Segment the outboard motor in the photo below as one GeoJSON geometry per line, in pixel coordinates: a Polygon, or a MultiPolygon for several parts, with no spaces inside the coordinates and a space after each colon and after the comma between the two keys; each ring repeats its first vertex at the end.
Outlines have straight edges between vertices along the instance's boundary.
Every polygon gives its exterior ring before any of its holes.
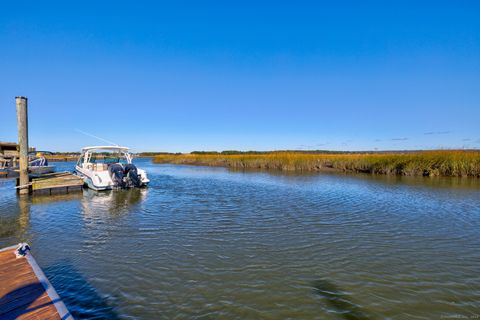
{"type": "Polygon", "coordinates": [[[137,170],[136,166],[133,164],[126,164],[125,166],[124,173],[127,178],[127,179],[132,185],[136,187],[140,187],[142,183],[137,170]]]}
{"type": "Polygon", "coordinates": [[[121,164],[112,164],[108,166],[108,170],[113,182],[114,182],[115,186],[123,188],[125,187],[124,176],[124,170],[121,164]]]}

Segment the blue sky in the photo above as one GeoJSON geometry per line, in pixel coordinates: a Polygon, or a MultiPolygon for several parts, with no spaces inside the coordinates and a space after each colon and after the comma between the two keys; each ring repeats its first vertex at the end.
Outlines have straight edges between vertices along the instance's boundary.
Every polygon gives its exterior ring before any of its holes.
{"type": "Polygon", "coordinates": [[[56,151],[74,151],[83,146],[102,143],[78,131],[84,131],[141,151],[244,150],[301,149],[363,150],[381,149],[480,148],[480,2],[476,1],[237,1],[110,1],[45,1],[5,1],[0,4],[0,140],[16,141],[15,95],[23,95],[29,98],[30,144],[38,148],[56,151]]]}

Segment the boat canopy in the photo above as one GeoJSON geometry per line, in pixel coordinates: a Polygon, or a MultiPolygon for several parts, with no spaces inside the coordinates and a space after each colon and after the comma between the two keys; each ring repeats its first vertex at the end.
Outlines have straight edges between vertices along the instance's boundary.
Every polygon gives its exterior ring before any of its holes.
{"type": "Polygon", "coordinates": [[[121,151],[126,152],[130,149],[128,147],[116,146],[89,146],[91,147],[86,147],[82,148],[82,152],[85,152],[95,150],[102,150],[121,151]]]}

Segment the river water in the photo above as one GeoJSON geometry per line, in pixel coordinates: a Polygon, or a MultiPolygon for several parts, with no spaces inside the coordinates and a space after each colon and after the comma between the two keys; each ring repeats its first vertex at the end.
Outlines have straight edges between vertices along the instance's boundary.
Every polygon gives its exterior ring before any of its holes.
{"type": "MultiPolygon", "coordinates": [[[[0,179],[0,248],[24,241],[28,242],[36,259],[75,318],[102,319],[416,319],[480,318],[480,181],[473,179],[395,177],[333,174],[298,175],[260,172],[241,172],[218,168],[151,164],[150,159],[137,159],[137,165],[146,169],[151,180],[149,188],[98,193],[89,190],[65,195],[18,198],[13,190],[14,180],[0,179]]],[[[74,163],[57,163],[58,170],[72,170],[74,163]]]]}

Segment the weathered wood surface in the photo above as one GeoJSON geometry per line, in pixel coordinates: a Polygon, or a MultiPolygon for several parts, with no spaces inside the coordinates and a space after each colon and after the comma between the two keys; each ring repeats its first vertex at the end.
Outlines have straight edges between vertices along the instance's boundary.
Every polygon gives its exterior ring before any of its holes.
{"type": "MultiPolygon", "coordinates": [[[[28,119],[27,98],[19,96],[20,97],[16,97],[16,104],[17,120],[18,134],[19,156],[19,185],[24,185],[28,184],[29,180],[28,171],[28,119]]],[[[28,194],[29,190],[24,188],[19,190],[20,194],[28,194]]]]}
{"type": "Polygon", "coordinates": [[[31,183],[33,191],[40,190],[62,188],[66,188],[81,187],[84,183],[83,179],[71,173],[67,172],[60,172],[58,173],[44,174],[40,176],[33,178],[31,183]]]}
{"type": "Polygon", "coordinates": [[[16,258],[15,253],[15,248],[8,248],[0,250],[0,319],[63,319],[73,319],[48,281],[44,276],[43,272],[39,268],[32,256],[26,257],[16,258]]]}

